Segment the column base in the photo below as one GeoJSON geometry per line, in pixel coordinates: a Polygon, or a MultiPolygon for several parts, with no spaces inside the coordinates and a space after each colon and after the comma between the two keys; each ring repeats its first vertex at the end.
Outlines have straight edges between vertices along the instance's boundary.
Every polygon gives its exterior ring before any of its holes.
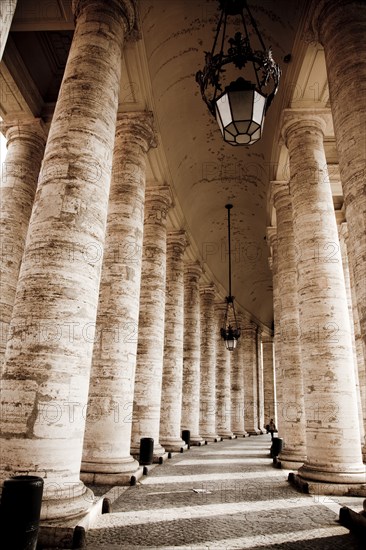
{"type": "Polygon", "coordinates": [[[86,540],[86,531],[93,527],[100,516],[104,513],[109,512],[108,500],[102,497],[95,500],[87,513],[78,516],[68,520],[64,520],[60,519],[52,521],[41,521],[40,524],[37,542],[41,548],[57,548],[59,549],[80,548],[84,547],[86,540]]]}
{"type": "Polygon", "coordinates": [[[195,436],[191,436],[190,441],[190,445],[193,446],[200,446],[205,445],[205,440],[199,435],[195,436]]]}
{"type": "Polygon", "coordinates": [[[219,437],[221,437],[222,441],[224,439],[235,439],[236,437],[233,432],[229,431],[223,431],[218,433],[219,437]]]}
{"type": "Polygon", "coordinates": [[[115,463],[100,463],[96,462],[82,461],[80,477],[82,481],[90,484],[99,485],[129,485],[132,477],[139,479],[142,475],[142,470],[137,460],[130,456],[115,463]]]}
{"type": "Polygon", "coordinates": [[[292,452],[286,452],[286,449],[280,453],[277,460],[281,463],[281,468],[288,469],[293,469],[297,470],[302,467],[306,459],[306,455],[297,454],[296,452],[290,453],[292,452]]]}
{"type": "Polygon", "coordinates": [[[360,462],[359,464],[350,464],[342,470],[339,467],[338,471],[335,465],[331,468],[324,465],[320,466],[305,462],[298,471],[299,476],[307,481],[319,483],[320,482],[339,484],[366,484],[366,465],[360,462]]]}
{"type": "Polygon", "coordinates": [[[261,432],[258,428],[254,428],[252,429],[248,429],[247,431],[249,435],[260,435],[261,433],[261,432]]]}
{"type": "Polygon", "coordinates": [[[181,439],[180,438],[176,438],[166,439],[162,438],[161,440],[161,444],[167,452],[182,452],[188,449],[188,445],[181,439]]]}
{"type": "Polygon", "coordinates": [[[249,437],[249,433],[248,432],[244,430],[245,431],[234,431],[234,435],[238,437],[249,437]]]}
{"type": "Polygon", "coordinates": [[[314,495],[350,496],[355,496],[359,497],[366,496],[366,483],[343,483],[321,482],[310,481],[302,477],[301,475],[291,472],[288,476],[288,481],[297,489],[301,492],[314,495]]]}
{"type": "Polygon", "coordinates": [[[100,485],[123,486],[127,486],[134,482],[138,481],[143,475],[143,466],[139,466],[134,472],[126,473],[101,473],[81,472],[80,476],[83,482],[93,485],[100,485]]]}
{"type": "Polygon", "coordinates": [[[217,434],[206,434],[208,435],[202,434],[202,438],[207,442],[217,442],[221,441],[222,438],[217,434]]]}

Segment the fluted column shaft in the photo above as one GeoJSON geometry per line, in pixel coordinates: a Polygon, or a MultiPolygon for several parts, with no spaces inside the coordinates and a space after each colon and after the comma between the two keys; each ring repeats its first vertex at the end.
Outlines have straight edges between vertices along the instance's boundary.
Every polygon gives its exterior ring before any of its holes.
{"type": "Polygon", "coordinates": [[[273,337],[267,335],[263,335],[262,338],[263,368],[264,396],[264,426],[269,423],[270,419],[274,419],[276,425],[277,427],[277,421],[275,411],[275,389],[274,354],[273,337]]]}
{"type": "Polygon", "coordinates": [[[117,124],[108,215],[99,300],[90,384],[82,466],[82,480],[99,484],[119,484],[128,483],[132,474],[136,472],[138,464],[130,455],[131,425],[134,388],[141,275],[146,165],[146,156],[150,147],[154,145],[154,135],[151,112],[133,112],[119,115],[117,124]]]}
{"type": "Polygon", "coordinates": [[[319,40],[324,48],[332,114],[344,200],[345,210],[351,246],[349,248],[349,262],[354,275],[358,312],[365,359],[366,359],[366,203],[365,180],[366,136],[366,113],[365,106],[366,84],[366,57],[360,54],[364,49],[366,30],[366,3],[362,0],[322,0],[317,7],[314,19],[314,25],[319,40]]]}
{"type": "Polygon", "coordinates": [[[200,350],[201,346],[200,331],[200,301],[199,280],[202,273],[202,269],[198,263],[190,263],[185,266],[184,279],[184,333],[183,356],[183,383],[182,414],[181,425],[183,429],[190,431],[190,440],[192,445],[201,445],[204,441],[199,434],[200,398],[200,350]]]}
{"type": "Polygon", "coordinates": [[[252,435],[259,435],[258,424],[257,391],[257,345],[256,341],[257,325],[253,322],[245,321],[242,326],[241,337],[241,344],[243,348],[244,378],[244,401],[245,407],[244,412],[245,424],[245,428],[248,433],[252,435]]]}
{"type": "Polygon", "coordinates": [[[149,437],[154,438],[154,457],[158,458],[164,455],[165,451],[159,441],[163,363],[166,284],[166,249],[167,231],[166,227],[167,213],[171,203],[170,192],[168,186],[157,186],[146,189],[143,247],[139,323],[134,399],[131,450],[135,456],[139,453],[140,438],[149,437]]]}
{"type": "MultiPolygon", "coordinates": [[[[241,337],[238,341],[236,349],[231,354],[231,405],[232,409],[231,424],[231,428],[234,434],[238,436],[245,436],[249,434],[245,431],[244,404],[244,369],[243,342],[241,337]]],[[[243,321],[242,316],[238,314],[238,323],[242,328],[243,321]]]]}
{"type": "Polygon", "coordinates": [[[262,329],[258,326],[257,335],[257,389],[258,411],[258,427],[260,431],[264,430],[264,403],[263,372],[263,367],[262,344],[262,329]]]}
{"type": "MultiPolygon", "coordinates": [[[[216,430],[218,435],[222,438],[232,438],[233,434],[231,427],[231,378],[230,367],[231,357],[233,353],[227,350],[224,342],[221,337],[220,330],[216,330],[216,430]]],[[[226,304],[222,301],[215,304],[216,322],[219,329],[222,324],[226,309],[226,304]]]]}
{"type": "Polygon", "coordinates": [[[217,336],[216,332],[219,328],[216,321],[214,308],[215,292],[214,285],[206,286],[200,288],[201,324],[200,377],[200,435],[207,441],[215,441],[219,439],[216,429],[216,342],[217,336]]]}
{"type": "Polygon", "coordinates": [[[17,0],[3,0],[0,4],[0,61],[2,59],[8,36],[17,4],[17,0]]]}
{"type": "Polygon", "coordinates": [[[28,121],[17,121],[13,123],[1,123],[1,130],[7,138],[7,150],[6,161],[2,166],[2,173],[0,193],[0,238],[1,244],[0,267],[0,367],[4,360],[6,345],[13,308],[20,267],[33,204],[46,141],[46,131],[43,123],[39,118],[28,121]]]}
{"type": "Polygon", "coordinates": [[[346,293],[341,260],[339,256],[339,243],[331,191],[323,145],[323,132],[325,125],[323,119],[310,113],[289,111],[285,113],[284,135],[289,152],[291,178],[290,183],[290,193],[292,198],[295,244],[301,252],[297,261],[299,306],[306,417],[307,460],[299,471],[303,478],[318,481],[351,483],[365,482],[365,468],[362,463],[359,426],[352,354],[352,345],[346,293]],[[329,242],[336,246],[331,248],[333,258],[329,259],[329,242]],[[333,262],[334,254],[338,255],[333,262]]]}
{"type": "Polygon", "coordinates": [[[306,458],[306,430],[302,365],[300,338],[299,308],[297,287],[296,254],[293,228],[291,199],[287,182],[274,181],[271,186],[276,210],[277,230],[278,275],[280,308],[279,327],[279,336],[281,343],[282,398],[282,434],[284,438],[284,449],[280,456],[281,463],[284,467],[293,468],[300,466],[306,458]]]}
{"type": "Polygon", "coordinates": [[[3,439],[1,443],[4,473],[7,478],[12,471],[42,475],[46,477],[42,514],[43,518],[74,516],[87,510],[91,504],[90,492],[79,479],[85,421],[85,413],[93,346],[93,330],[95,326],[106,221],[120,78],[121,50],[125,32],[130,30],[134,21],[134,6],[129,0],[92,1],[74,1],[76,27],[46,146],[41,173],[31,217],[15,300],[11,325],[12,335],[7,347],[3,389],[3,410],[9,410],[2,423],[3,439]],[[109,32],[100,32],[102,25],[109,32]]]}
{"type": "Polygon", "coordinates": [[[160,442],[167,451],[179,451],[187,447],[181,437],[181,415],[182,393],[183,365],[184,306],[184,262],[183,257],[186,245],[186,236],[184,231],[169,231],[167,239],[167,266],[166,289],[165,318],[164,359],[163,363],[162,394],[161,404],[162,412],[160,422],[160,442]]]}
{"type": "Polygon", "coordinates": [[[366,377],[365,364],[358,312],[357,303],[354,280],[353,271],[349,266],[348,257],[348,249],[350,245],[349,241],[348,226],[344,221],[339,227],[342,258],[346,287],[351,325],[351,332],[353,336],[353,344],[354,360],[356,372],[355,373],[356,383],[358,382],[357,394],[360,420],[361,440],[363,444],[362,450],[363,454],[363,461],[366,462],[366,443],[365,438],[366,416],[366,377]]]}
{"type": "Polygon", "coordinates": [[[278,250],[277,227],[267,227],[267,238],[272,254],[269,263],[272,272],[273,286],[273,302],[274,324],[274,363],[275,385],[275,417],[273,417],[280,436],[282,433],[282,383],[281,360],[280,324],[280,307],[279,290],[278,267],[278,250]]]}

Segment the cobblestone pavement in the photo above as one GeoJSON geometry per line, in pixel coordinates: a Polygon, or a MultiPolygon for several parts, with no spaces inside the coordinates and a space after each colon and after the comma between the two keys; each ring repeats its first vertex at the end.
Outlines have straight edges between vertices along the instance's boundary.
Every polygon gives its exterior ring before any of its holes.
{"type": "Polygon", "coordinates": [[[109,491],[108,496],[112,502],[112,513],[103,515],[87,534],[87,550],[173,549],[184,550],[284,549],[328,550],[343,549],[351,550],[366,549],[366,544],[353,536],[338,523],[339,507],[346,505],[357,511],[361,511],[364,498],[317,496],[305,495],[297,492],[287,482],[288,471],[275,469],[269,456],[270,436],[263,435],[216,443],[201,447],[192,447],[190,451],[176,455],[162,465],[156,466],[134,487],[116,487],[109,491]]]}

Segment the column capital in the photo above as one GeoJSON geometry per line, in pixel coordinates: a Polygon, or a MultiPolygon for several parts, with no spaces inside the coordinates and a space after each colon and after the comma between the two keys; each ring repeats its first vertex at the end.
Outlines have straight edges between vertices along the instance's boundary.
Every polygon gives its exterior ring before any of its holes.
{"type": "Polygon", "coordinates": [[[180,253],[183,254],[187,245],[187,241],[186,232],[185,230],[172,230],[167,232],[167,246],[179,250],[180,253]]]}
{"type": "Polygon", "coordinates": [[[280,206],[280,202],[284,201],[284,204],[288,205],[288,203],[290,200],[290,194],[288,181],[276,181],[270,181],[270,196],[276,210],[280,206]]]}
{"type": "Polygon", "coordinates": [[[138,143],[147,154],[149,149],[157,147],[157,139],[155,131],[153,113],[150,111],[135,111],[133,112],[119,112],[117,117],[116,138],[123,141],[130,142],[131,139],[138,143]]]}
{"type": "Polygon", "coordinates": [[[15,139],[22,139],[34,141],[39,141],[44,145],[47,139],[48,130],[47,126],[41,118],[30,118],[32,119],[19,120],[19,119],[0,122],[0,132],[6,137],[8,144],[15,139]]]}
{"type": "Polygon", "coordinates": [[[170,188],[168,185],[155,185],[153,186],[147,186],[146,190],[145,203],[156,203],[156,206],[161,209],[162,213],[164,213],[165,218],[167,213],[172,204],[172,196],[170,188]]]}
{"type": "Polygon", "coordinates": [[[214,299],[216,296],[216,289],[214,284],[212,282],[211,284],[200,286],[200,294],[202,297],[206,297],[210,300],[214,300],[214,299]]]}
{"type": "Polygon", "coordinates": [[[109,0],[106,3],[105,0],[72,0],[72,8],[75,18],[78,19],[83,12],[93,11],[116,12],[122,19],[124,23],[124,32],[127,33],[131,32],[134,28],[137,17],[137,9],[135,0],[109,0]]]}
{"type": "Polygon", "coordinates": [[[303,128],[310,128],[319,132],[324,135],[327,125],[325,117],[329,115],[329,109],[284,109],[282,117],[282,128],[281,132],[284,140],[287,146],[289,136],[292,132],[305,129],[303,128]]]}
{"type": "Polygon", "coordinates": [[[241,327],[242,334],[244,332],[249,333],[253,333],[253,334],[257,332],[258,326],[255,322],[244,318],[241,327]]]}
{"type": "Polygon", "coordinates": [[[269,344],[273,345],[273,343],[274,339],[272,335],[266,334],[268,333],[263,332],[262,337],[262,344],[269,344]]]}
{"type": "Polygon", "coordinates": [[[185,267],[185,274],[190,277],[194,278],[196,282],[198,281],[202,274],[202,268],[201,264],[197,261],[198,262],[191,262],[186,264],[185,267]]]}

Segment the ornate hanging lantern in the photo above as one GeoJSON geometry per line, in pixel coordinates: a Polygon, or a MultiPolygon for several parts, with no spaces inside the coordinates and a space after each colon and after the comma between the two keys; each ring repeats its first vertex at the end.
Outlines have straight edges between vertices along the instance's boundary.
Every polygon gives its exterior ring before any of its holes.
{"type": "Polygon", "coordinates": [[[222,328],[220,329],[221,336],[225,342],[226,347],[229,351],[233,351],[236,347],[241,332],[238,326],[234,304],[234,296],[232,296],[231,287],[231,245],[230,222],[230,211],[234,205],[228,204],[224,206],[228,212],[228,233],[229,279],[229,294],[226,298],[226,309],[222,328]]]}
{"type": "Polygon", "coordinates": [[[273,59],[271,49],[266,49],[246,0],[220,0],[219,4],[221,12],[214,42],[211,52],[205,52],[205,67],[196,73],[196,80],[200,87],[202,97],[212,115],[215,116],[225,141],[233,145],[250,145],[261,139],[265,115],[278,89],[281,71],[273,59]],[[228,39],[229,46],[227,52],[224,51],[228,16],[239,16],[243,32],[236,32],[233,38],[228,39]],[[222,79],[223,72],[233,76],[239,71],[239,76],[223,88],[222,79]],[[249,34],[254,37],[259,49],[254,49],[250,42],[249,34]],[[273,85],[268,89],[271,80],[273,85]]]}

